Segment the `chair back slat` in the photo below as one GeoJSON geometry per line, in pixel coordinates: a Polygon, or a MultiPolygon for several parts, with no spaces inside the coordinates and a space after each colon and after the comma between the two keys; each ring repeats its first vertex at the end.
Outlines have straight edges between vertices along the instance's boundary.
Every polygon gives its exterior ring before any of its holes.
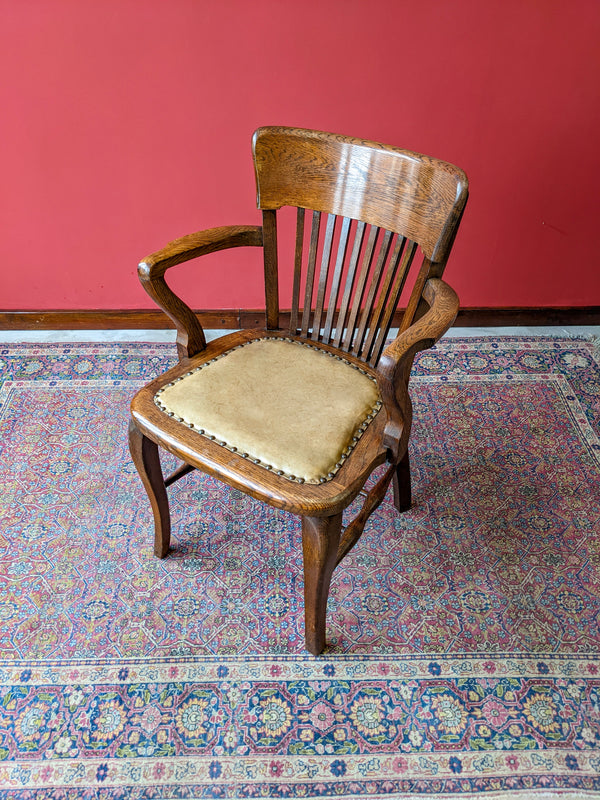
{"type": "Polygon", "coordinates": [[[415,319],[415,315],[421,302],[423,288],[431,272],[431,263],[428,259],[424,258],[418,273],[406,308],[399,327],[399,334],[408,329],[415,319]]]}
{"type": "Polygon", "coordinates": [[[298,326],[299,299],[300,291],[303,253],[305,212],[304,208],[298,208],[297,213],[296,242],[294,264],[294,270],[290,324],[290,332],[295,332],[298,326]]]}
{"type": "Polygon", "coordinates": [[[402,260],[396,274],[389,298],[382,318],[379,324],[377,336],[375,343],[368,355],[368,360],[371,365],[375,366],[379,360],[392,324],[392,320],[409,273],[417,248],[416,242],[410,241],[406,245],[406,240],[402,240],[402,260]]]}
{"type": "Polygon", "coordinates": [[[354,294],[345,336],[340,348],[349,353],[352,346],[354,335],[356,331],[356,324],[363,304],[365,291],[367,280],[371,267],[380,230],[378,227],[371,226],[367,240],[358,281],[354,294]]]}
{"type": "Polygon", "coordinates": [[[277,227],[276,210],[263,210],[263,243],[266,310],[266,325],[268,329],[274,329],[278,327],[279,323],[278,264],[277,227]]]}
{"type": "Polygon", "coordinates": [[[384,234],[373,273],[370,277],[369,287],[365,301],[364,306],[361,310],[360,323],[352,345],[351,352],[356,355],[360,356],[374,302],[379,289],[392,242],[393,232],[386,230],[384,234]]]}
{"type": "Polygon", "coordinates": [[[345,328],[347,315],[349,309],[355,282],[357,268],[360,254],[363,244],[366,227],[366,223],[362,221],[358,221],[356,226],[353,245],[347,272],[343,295],[337,322],[335,336],[333,343],[334,347],[340,347],[345,328]]]}
{"type": "Polygon", "coordinates": [[[305,290],[301,332],[302,336],[308,336],[311,314],[315,268],[318,248],[321,217],[321,213],[317,211],[313,211],[310,239],[310,243],[305,284],[305,290]]]}
{"type": "Polygon", "coordinates": [[[334,323],[340,288],[342,273],[346,258],[351,222],[350,218],[344,217],[342,222],[334,272],[332,276],[327,313],[323,333],[323,341],[330,341],[334,323]]]}
{"type": "Polygon", "coordinates": [[[312,339],[318,341],[320,337],[321,322],[324,305],[330,267],[333,241],[336,224],[336,216],[330,213],[327,218],[323,247],[315,308],[312,325],[312,339]]]}
{"type": "Polygon", "coordinates": [[[361,356],[365,361],[369,360],[370,354],[377,336],[384,313],[390,300],[391,291],[406,241],[405,237],[397,237],[393,249],[387,268],[385,272],[376,305],[371,312],[368,321],[368,333],[364,344],[360,352],[361,356]]]}

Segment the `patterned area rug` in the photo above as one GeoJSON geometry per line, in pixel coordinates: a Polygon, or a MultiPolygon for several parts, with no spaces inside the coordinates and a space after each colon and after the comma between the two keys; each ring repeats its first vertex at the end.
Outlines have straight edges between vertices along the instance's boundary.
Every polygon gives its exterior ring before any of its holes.
{"type": "Polygon", "coordinates": [[[0,479],[0,796],[18,799],[248,797],[438,798],[597,797],[600,789],[600,375],[595,345],[579,339],[450,339],[420,357],[412,387],[416,421],[411,442],[415,507],[397,516],[389,498],[373,516],[359,544],[334,575],[328,613],[328,650],[317,659],[303,651],[302,572],[299,521],[194,473],[170,488],[175,548],[164,562],[153,558],[151,512],[125,446],[128,400],[136,388],[175,361],[173,345],[36,345],[0,347],[0,479]]]}

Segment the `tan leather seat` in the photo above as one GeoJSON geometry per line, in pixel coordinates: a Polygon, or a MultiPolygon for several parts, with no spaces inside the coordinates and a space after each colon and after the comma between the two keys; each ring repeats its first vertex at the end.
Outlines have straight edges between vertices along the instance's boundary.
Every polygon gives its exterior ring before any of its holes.
{"type": "Polygon", "coordinates": [[[154,398],[159,408],[201,434],[265,467],[296,481],[317,484],[333,477],[381,406],[377,384],[372,377],[346,360],[310,344],[287,339],[266,338],[250,341],[194,368],[187,374],[162,388],[154,398]]]}

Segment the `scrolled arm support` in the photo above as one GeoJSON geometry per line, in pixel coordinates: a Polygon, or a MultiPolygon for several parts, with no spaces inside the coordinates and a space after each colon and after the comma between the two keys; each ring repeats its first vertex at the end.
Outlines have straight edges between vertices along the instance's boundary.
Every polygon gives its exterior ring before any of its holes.
{"type": "Polygon", "coordinates": [[[141,283],[145,290],[174,323],[177,330],[177,349],[180,360],[192,357],[203,350],[206,346],[203,329],[192,309],[181,300],[168,286],[164,277],[166,271],[176,265],[213,252],[240,246],[263,246],[262,230],[261,226],[227,226],[209,229],[182,237],[170,243],[164,248],[144,258],[138,266],[138,275],[141,283]]]}
{"type": "Polygon", "coordinates": [[[454,321],[458,312],[459,300],[453,289],[443,281],[437,278],[431,278],[426,282],[423,292],[423,297],[430,309],[415,323],[402,333],[384,350],[378,365],[378,385],[388,417],[383,436],[383,442],[390,452],[390,456],[394,463],[399,463],[405,452],[408,443],[412,421],[412,405],[408,390],[408,383],[414,357],[417,352],[432,347],[448,329],[454,321]]]}

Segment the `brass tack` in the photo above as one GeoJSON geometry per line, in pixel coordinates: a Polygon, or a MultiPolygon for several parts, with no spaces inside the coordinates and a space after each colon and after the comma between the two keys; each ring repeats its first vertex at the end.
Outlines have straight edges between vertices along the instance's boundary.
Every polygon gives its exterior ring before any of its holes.
{"type": "Polygon", "coordinates": [[[276,473],[276,474],[281,476],[282,474],[283,476],[284,472],[283,470],[278,470],[276,473]]]}
{"type": "Polygon", "coordinates": [[[235,452],[233,453],[237,452],[237,448],[235,447],[231,447],[231,452],[235,452]]]}
{"type": "Polygon", "coordinates": [[[241,453],[241,455],[242,457],[247,459],[248,458],[248,454],[244,452],[245,453],[241,453]]]}
{"type": "Polygon", "coordinates": [[[227,446],[227,442],[223,440],[218,443],[222,446],[227,446]]]}
{"type": "Polygon", "coordinates": [[[328,479],[332,479],[334,477],[335,473],[331,472],[329,473],[328,473],[327,477],[328,479]]]}
{"type": "Polygon", "coordinates": [[[209,440],[214,441],[216,437],[213,435],[208,435],[209,440]]]}
{"type": "Polygon", "coordinates": [[[323,483],[327,481],[327,479],[326,477],[322,477],[319,479],[319,483],[323,483]]]}
{"type": "Polygon", "coordinates": [[[259,459],[254,459],[252,460],[254,464],[260,464],[261,462],[261,460],[259,459]]]}
{"type": "Polygon", "coordinates": [[[289,475],[289,478],[294,481],[296,480],[296,476],[292,475],[289,475]]]}

